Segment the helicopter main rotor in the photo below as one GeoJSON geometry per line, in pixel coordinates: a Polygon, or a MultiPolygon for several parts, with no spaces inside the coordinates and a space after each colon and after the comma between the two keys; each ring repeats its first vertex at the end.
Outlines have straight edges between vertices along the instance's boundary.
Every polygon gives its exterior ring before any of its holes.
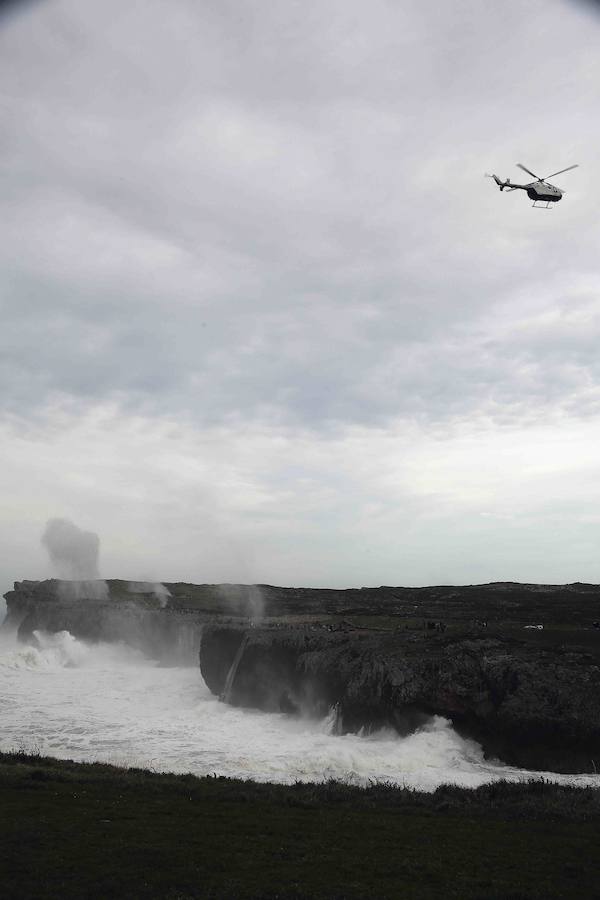
{"type": "Polygon", "coordinates": [[[539,182],[546,183],[548,179],[564,173],[578,167],[578,164],[573,165],[566,168],[558,171],[542,178],[538,176],[525,166],[520,163],[515,164],[521,169],[530,175],[534,178],[539,182]]]}

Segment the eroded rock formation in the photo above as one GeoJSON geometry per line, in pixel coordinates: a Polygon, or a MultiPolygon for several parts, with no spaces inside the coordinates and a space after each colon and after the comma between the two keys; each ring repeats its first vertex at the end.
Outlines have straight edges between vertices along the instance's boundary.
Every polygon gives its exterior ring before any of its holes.
{"type": "Polygon", "coordinates": [[[169,598],[166,607],[154,594],[122,581],[107,581],[102,592],[92,586],[83,597],[70,583],[21,581],[6,595],[8,612],[6,627],[17,629],[21,640],[28,640],[36,629],[51,631],[68,630],[77,637],[93,641],[124,641],[163,661],[196,663],[201,640],[200,667],[208,687],[228,703],[306,715],[323,715],[335,707],[341,732],[389,725],[404,734],[435,713],[450,718],[459,731],[480,741],[488,754],[517,765],[561,771],[592,771],[600,768],[600,630],[593,627],[600,617],[600,586],[584,584],[554,586],[505,583],[460,587],[397,588],[389,587],[343,590],[284,588],[265,585],[211,585],[167,584],[169,598]]]}
{"type": "Polygon", "coordinates": [[[105,595],[91,590],[92,597],[71,589],[64,590],[66,583],[54,579],[42,582],[29,581],[15,582],[15,589],[5,595],[7,603],[7,617],[3,627],[17,631],[20,641],[29,642],[35,630],[54,632],[66,630],[78,638],[94,642],[123,642],[155,658],[168,663],[197,663],[201,633],[205,617],[196,612],[182,610],[174,611],[162,607],[150,589],[147,594],[126,591],[126,582],[108,582],[109,590],[105,595]]]}
{"type": "Polygon", "coordinates": [[[600,668],[590,653],[537,647],[511,636],[486,636],[460,631],[453,633],[401,632],[393,634],[370,634],[358,631],[331,632],[323,628],[254,627],[250,628],[210,625],[203,632],[200,660],[203,677],[214,694],[221,695],[240,643],[246,641],[227,698],[232,704],[321,716],[334,706],[338,712],[338,727],[341,732],[392,725],[399,733],[408,733],[435,714],[450,718],[459,731],[480,741],[488,754],[515,765],[560,771],[591,771],[600,759],[600,668]]]}

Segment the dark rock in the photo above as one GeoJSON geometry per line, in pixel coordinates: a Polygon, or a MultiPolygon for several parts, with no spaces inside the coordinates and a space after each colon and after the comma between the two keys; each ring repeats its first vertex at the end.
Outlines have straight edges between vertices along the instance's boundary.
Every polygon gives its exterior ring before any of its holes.
{"type": "Polygon", "coordinates": [[[402,735],[413,730],[434,714],[450,718],[461,733],[481,741],[487,754],[514,765],[559,771],[591,771],[600,756],[600,668],[584,653],[557,653],[509,638],[503,639],[464,635],[450,640],[440,634],[409,642],[403,632],[390,635],[349,634],[299,628],[254,628],[208,625],[203,632],[200,658],[202,674],[211,691],[221,696],[227,676],[242,641],[247,641],[227,697],[232,704],[274,711],[292,711],[321,716],[334,706],[338,713],[338,727],[341,732],[392,726],[402,735]]]}
{"type": "Polygon", "coordinates": [[[90,597],[74,591],[72,583],[19,581],[6,596],[8,613],[4,627],[17,629],[21,640],[29,640],[35,630],[66,631],[90,641],[123,641],[169,663],[196,660],[203,627],[201,671],[211,691],[235,704],[318,716],[335,707],[339,731],[351,731],[388,725],[405,734],[435,713],[450,718],[459,731],[480,741],[488,754],[513,764],[560,771],[590,771],[600,765],[600,638],[599,631],[600,587],[596,585],[525,585],[508,582],[484,585],[414,588],[388,587],[341,590],[286,588],[264,585],[214,585],[166,584],[171,596],[165,609],[150,592],[131,594],[127,581],[104,582],[104,594],[90,582],[90,597]],[[267,619],[250,627],[250,619],[259,612],[267,619]],[[523,628],[531,621],[545,624],[543,630],[523,628]]]}
{"type": "Polygon", "coordinates": [[[197,660],[204,617],[193,612],[179,611],[175,613],[161,607],[152,594],[134,594],[117,589],[125,582],[111,582],[118,588],[108,593],[105,599],[74,597],[72,591],[60,589],[66,583],[56,580],[39,582],[27,581],[15,583],[14,591],[6,593],[7,616],[2,628],[16,631],[20,641],[31,642],[34,631],[56,632],[66,630],[78,638],[92,642],[123,642],[153,657],[169,663],[190,663],[197,660]]]}

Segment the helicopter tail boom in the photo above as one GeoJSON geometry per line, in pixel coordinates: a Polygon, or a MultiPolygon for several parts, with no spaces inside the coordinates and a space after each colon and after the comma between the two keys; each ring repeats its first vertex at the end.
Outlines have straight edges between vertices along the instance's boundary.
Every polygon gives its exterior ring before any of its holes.
{"type": "Polygon", "coordinates": [[[490,177],[494,179],[494,180],[498,186],[500,191],[504,191],[506,189],[510,191],[517,189],[522,189],[526,190],[528,186],[517,184],[513,184],[508,177],[504,182],[499,177],[493,173],[490,177]]]}

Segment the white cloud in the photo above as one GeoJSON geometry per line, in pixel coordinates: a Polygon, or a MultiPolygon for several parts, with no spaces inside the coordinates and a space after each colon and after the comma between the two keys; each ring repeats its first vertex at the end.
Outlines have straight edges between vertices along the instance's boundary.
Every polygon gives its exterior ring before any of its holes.
{"type": "Polygon", "coordinates": [[[0,528],[5,554],[3,578],[49,575],[38,537],[48,516],[78,517],[78,525],[101,535],[101,571],[110,576],[141,580],[141,573],[158,580],[233,581],[337,585],[373,583],[492,580],[498,578],[532,580],[575,580],[578,566],[585,564],[585,578],[599,577],[599,563],[581,554],[597,530],[600,499],[600,468],[595,451],[600,435],[598,422],[561,419],[527,428],[499,428],[486,420],[457,422],[452,429],[436,433],[401,420],[388,429],[356,427],[319,439],[311,432],[236,423],[199,430],[193,423],[128,415],[115,408],[98,407],[82,418],[54,409],[46,424],[23,428],[17,421],[1,434],[6,451],[0,491],[4,499],[0,528]],[[496,547],[508,544],[513,548],[507,560],[498,557],[496,547]]]}
{"type": "Polygon", "coordinates": [[[151,577],[268,580],[320,583],[518,577],[591,577],[597,566],[580,524],[594,522],[594,469],[584,448],[596,437],[600,378],[598,363],[597,203],[593,188],[600,93],[599,21],[583,3],[513,0],[498,7],[459,2],[443,9],[437,4],[315,0],[302,4],[152,2],[134,6],[63,0],[30,5],[4,21],[0,36],[0,80],[6,125],[0,145],[0,171],[6,204],[0,227],[2,330],[0,336],[0,411],[11,436],[3,527],[16,568],[35,565],[24,545],[37,546],[39,522],[61,514],[102,534],[107,573],[147,578],[150,557],[162,565],[151,577]],[[577,162],[582,166],[558,180],[569,192],[553,212],[532,211],[523,194],[500,194],[482,176],[486,169],[516,178],[517,159],[543,173],[577,162]],[[566,556],[541,550],[562,535],[566,556]],[[565,432],[579,436],[573,445],[562,443],[565,432]]]}

